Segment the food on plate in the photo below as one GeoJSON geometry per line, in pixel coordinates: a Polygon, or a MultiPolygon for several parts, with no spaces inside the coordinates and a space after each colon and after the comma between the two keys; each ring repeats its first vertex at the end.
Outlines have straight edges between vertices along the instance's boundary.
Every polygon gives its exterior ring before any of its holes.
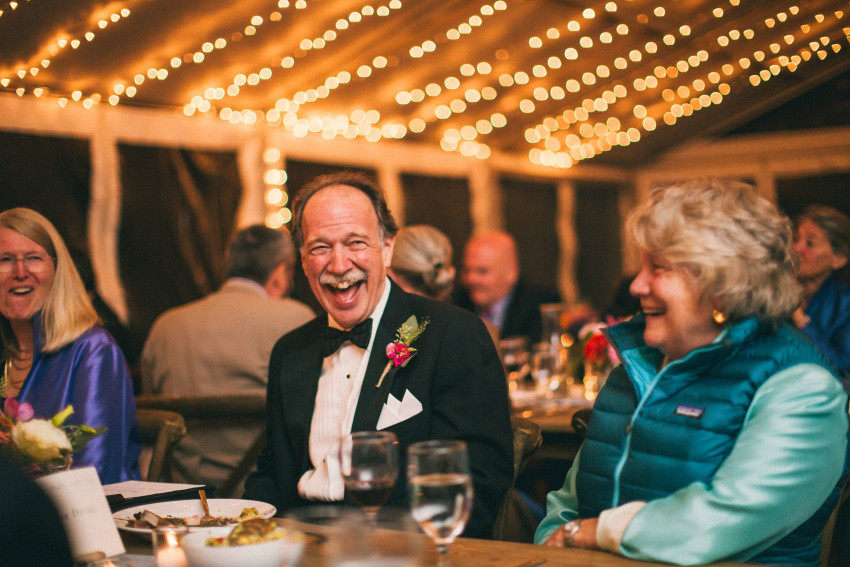
{"type": "Polygon", "coordinates": [[[160,526],[174,526],[187,525],[186,519],[167,516],[160,516],[149,510],[144,510],[134,514],[134,519],[129,521],[129,527],[148,529],[160,526]]]}
{"type": "Polygon", "coordinates": [[[146,509],[133,514],[133,519],[128,519],[127,527],[143,529],[152,529],[158,526],[181,525],[190,526],[202,526],[206,527],[231,525],[251,519],[259,517],[259,511],[254,507],[244,508],[238,517],[216,516],[210,519],[203,519],[198,515],[186,517],[160,516],[153,512],[146,509]]]}
{"type": "Polygon", "coordinates": [[[255,518],[259,518],[260,514],[256,507],[251,507],[249,508],[244,508],[238,517],[238,521],[242,522],[248,519],[255,518]]]}
{"type": "Polygon", "coordinates": [[[206,545],[214,547],[246,545],[275,540],[290,536],[297,538],[303,538],[303,535],[298,532],[292,532],[280,527],[273,520],[258,518],[252,518],[243,521],[236,525],[229,535],[221,537],[211,537],[206,540],[206,545]]]}

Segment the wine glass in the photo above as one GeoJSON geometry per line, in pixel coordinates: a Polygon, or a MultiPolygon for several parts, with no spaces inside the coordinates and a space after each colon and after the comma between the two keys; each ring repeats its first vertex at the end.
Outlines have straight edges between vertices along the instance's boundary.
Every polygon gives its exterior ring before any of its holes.
{"type": "Polygon", "coordinates": [[[415,443],[408,448],[408,464],[407,473],[410,492],[412,516],[424,531],[436,544],[442,563],[454,539],[463,532],[470,515],[473,502],[473,489],[471,480],[467,447],[463,441],[453,440],[434,440],[415,443]]]}
{"type": "Polygon", "coordinates": [[[499,341],[499,352],[507,374],[507,378],[510,390],[517,390],[522,382],[529,373],[529,359],[528,338],[523,336],[517,336],[504,338],[499,341]]]}
{"type": "Polygon", "coordinates": [[[558,359],[550,343],[542,342],[534,345],[531,357],[530,370],[531,374],[535,381],[538,393],[547,397],[552,397],[552,381],[556,378],[558,359]]]}
{"type": "Polygon", "coordinates": [[[398,472],[398,440],[394,433],[387,431],[362,431],[352,433],[343,438],[340,449],[340,466],[346,491],[352,500],[359,505],[368,518],[374,522],[378,511],[387,500],[394,486],[398,472]]]}

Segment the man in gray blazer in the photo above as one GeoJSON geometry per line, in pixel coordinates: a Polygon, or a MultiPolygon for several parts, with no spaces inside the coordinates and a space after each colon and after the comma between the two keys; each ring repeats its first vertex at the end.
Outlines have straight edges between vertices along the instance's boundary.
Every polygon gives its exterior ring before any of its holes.
{"type": "MultiPolygon", "coordinates": [[[[275,342],[283,335],[313,318],[314,314],[307,306],[286,296],[291,290],[295,253],[290,234],[255,224],[239,231],[229,246],[227,258],[227,279],[219,290],[199,300],[168,310],[154,322],[145,344],[140,363],[143,393],[175,395],[265,394],[270,353],[275,342]]],[[[261,424],[231,424],[189,430],[176,450],[177,468],[192,471],[204,483],[220,487],[261,432],[261,424]]]]}
{"type": "Polygon", "coordinates": [[[380,429],[394,432],[399,441],[400,473],[387,504],[404,507],[409,506],[405,471],[406,451],[409,444],[428,439],[460,439],[468,445],[475,498],[465,536],[489,537],[500,503],[513,478],[512,438],[505,375],[489,333],[479,317],[443,302],[404,292],[387,277],[397,228],[379,187],[362,174],[345,172],[319,177],[301,189],[294,201],[294,232],[310,287],[326,313],[283,337],[272,350],[267,400],[268,444],[259,459],[257,472],[246,480],[246,497],[272,503],[280,511],[317,502],[341,502],[345,495],[337,458],[341,437],[351,431],[380,429]],[[390,362],[391,346],[400,339],[402,325],[413,317],[424,328],[412,344],[415,353],[398,366],[390,362]]]}

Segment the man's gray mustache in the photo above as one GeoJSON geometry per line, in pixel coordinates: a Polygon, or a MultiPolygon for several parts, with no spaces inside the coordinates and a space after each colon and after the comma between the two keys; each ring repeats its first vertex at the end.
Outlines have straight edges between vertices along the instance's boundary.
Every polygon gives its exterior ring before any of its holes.
{"type": "Polygon", "coordinates": [[[319,283],[323,285],[336,286],[343,284],[353,285],[362,281],[366,281],[368,277],[367,273],[362,270],[353,270],[341,275],[337,275],[326,273],[320,274],[319,283]]]}

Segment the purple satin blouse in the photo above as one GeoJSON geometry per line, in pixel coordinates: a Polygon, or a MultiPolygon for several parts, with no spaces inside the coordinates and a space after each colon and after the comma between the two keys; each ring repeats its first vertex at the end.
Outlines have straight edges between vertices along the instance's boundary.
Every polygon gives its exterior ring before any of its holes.
{"type": "Polygon", "coordinates": [[[95,467],[103,484],[139,479],[138,459],[141,448],[141,437],[137,422],[132,382],[129,369],[123,354],[111,336],[101,327],[95,326],[57,352],[43,353],[44,338],[41,329],[41,317],[39,313],[34,319],[35,350],[32,368],[17,398],[19,402],[27,402],[33,407],[36,418],[49,419],[69,404],[73,404],[74,412],[65,423],[109,428],[106,432],[90,441],[84,449],[74,454],[72,468],[87,466],[95,467]]]}

